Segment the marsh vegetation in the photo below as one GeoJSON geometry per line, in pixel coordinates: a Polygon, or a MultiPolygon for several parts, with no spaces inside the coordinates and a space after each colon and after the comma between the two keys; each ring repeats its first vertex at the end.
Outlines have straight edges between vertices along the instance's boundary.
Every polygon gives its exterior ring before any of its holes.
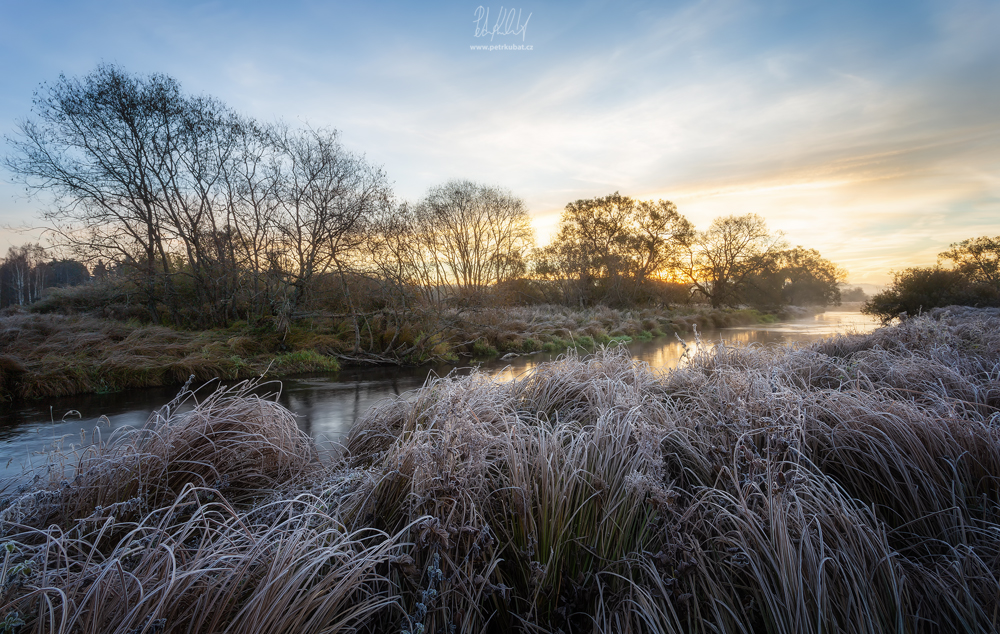
{"type": "Polygon", "coordinates": [[[906,632],[995,631],[1000,623],[996,596],[1000,571],[1000,319],[995,311],[939,311],[864,335],[846,335],[799,347],[693,347],[684,366],[659,374],[614,346],[585,357],[572,354],[507,383],[482,374],[440,379],[409,395],[368,411],[333,462],[321,462],[286,410],[242,386],[210,395],[183,393],[141,429],[118,435],[77,455],[55,455],[30,483],[6,492],[0,517],[3,545],[2,627],[20,632],[503,632],[906,632]],[[197,404],[181,414],[183,399],[197,404]]]}
{"type": "MultiPolygon", "coordinates": [[[[10,401],[86,393],[108,393],[137,388],[183,384],[192,375],[199,383],[217,378],[232,380],[335,371],[345,362],[370,363],[372,358],[354,350],[355,335],[348,319],[318,315],[294,322],[284,333],[267,326],[236,322],[225,328],[189,330],[86,314],[73,315],[16,313],[0,317],[0,399],[10,401]]],[[[364,350],[381,349],[391,342],[408,343],[413,350],[395,362],[411,364],[543,352],[557,352],[576,347],[586,352],[602,344],[661,336],[668,333],[751,324],[776,318],[753,310],[712,310],[614,309],[603,306],[577,310],[562,306],[539,305],[441,311],[436,332],[427,332],[417,322],[397,328],[373,316],[362,333],[364,350]]]]}

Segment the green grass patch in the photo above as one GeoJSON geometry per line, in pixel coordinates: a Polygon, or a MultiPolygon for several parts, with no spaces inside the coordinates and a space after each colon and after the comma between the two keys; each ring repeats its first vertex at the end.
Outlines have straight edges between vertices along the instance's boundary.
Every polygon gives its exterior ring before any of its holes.
{"type": "Polygon", "coordinates": [[[521,343],[521,348],[522,352],[529,353],[536,352],[542,350],[543,344],[535,339],[529,338],[525,338],[521,343]]]}
{"type": "Polygon", "coordinates": [[[299,350],[282,354],[274,357],[271,369],[280,374],[294,374],[312,372],[332,372],[340,370],[340,365],[336,358],[323,355],[313,350],[299,350]]]}
{"type": "Polygon", "coordinates": [[[495,357],[499,354],[498,350],[487,342],[482,340],[478,340],[473,343],[472,353],[475,357],[484,358],[490,358],[495,357]]]}

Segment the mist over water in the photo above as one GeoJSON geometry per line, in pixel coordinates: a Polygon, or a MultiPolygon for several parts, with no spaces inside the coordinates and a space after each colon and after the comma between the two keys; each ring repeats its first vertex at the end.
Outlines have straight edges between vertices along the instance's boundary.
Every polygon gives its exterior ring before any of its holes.
{"type": "MultiPolygon", "coordinates": [[[[178,387],[133,390],[111,394],[95,394],[19,403],[0,409],[0,469],[3,477],[15,477],[27,466],[45,464],[45,454],[53,448],[70,450],[93,442],[95,435],[107,441],[117,428],[142,426],[152,412],[170,402],[177,395],[178,387]]],[[[271,382],[261,387],[261,394],[280,392],[279,401],[298,416],[299,427],[314,437],[321,448],[328,448],[345,436],[359,416],[380,401],[419,388],[431,377],[470,373],[472,367],[443,365],[429,368],[348,368],[335,374],[291,378],[271,382]]],[[[878,321],[857,312],[829,311],[803,320],[707,331],[682,336],[692,353],[697,345],[710,346],[721,343],[739,345],[771,345],[812,342],[835,334],[869,332],[879,326],[878,321]]],[[[674,368],[681,360],[685,350],[676,337],[660,337],[649,341],[635,341],[627,345],[633,357],[659,369],[674,368]]],[[[559,355],[537,353],[504,360],[494,360],[478,364],[478,368],[506,380],[515,378],[559,355]]],[[[198,392],[206,397],[213,388],[214,382],[198,392]]]]}

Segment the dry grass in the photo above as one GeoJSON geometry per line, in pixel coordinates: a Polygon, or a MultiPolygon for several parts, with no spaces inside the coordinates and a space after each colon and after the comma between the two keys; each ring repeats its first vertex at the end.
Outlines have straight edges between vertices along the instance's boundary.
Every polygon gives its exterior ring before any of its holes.
{"type": "Polygon", "coordinates": [[[572,355],[506,384],[481,374],[435,380],[413,395],[380,405],[360,420],[335,464],[319,467],[285,411],[239,391],[210,397],[187,414],[165,409],[159,422],[82,455],[79,478],[62,484],[49,476],[7,500],[0,522],[5,542],[1,625],[20,623],[22,632],[759,632],[995,632],[1000,626],[1000,317],[983,311],[961,315],[935,314],[867,335],[843,336],[801,348],[700,348],[677,370],[659,374],[614,348],[584,359],[572,355]]]}
{"type": "Polygon", "coordinates": [[[194,332],[86,316],[22,313],[0,317],[0,399],[35,398],[99,392],[113,392],[132,388],[183,384],[192,375],[200,382],[219,377],[231,380],[250,379],[268,371],[270,376],[337,370],[338,362],[313,340],[302,341],[302,345],[285,344],[278,333],[253,333],[250,328],[237,326],[231,329],[194,332]]]}

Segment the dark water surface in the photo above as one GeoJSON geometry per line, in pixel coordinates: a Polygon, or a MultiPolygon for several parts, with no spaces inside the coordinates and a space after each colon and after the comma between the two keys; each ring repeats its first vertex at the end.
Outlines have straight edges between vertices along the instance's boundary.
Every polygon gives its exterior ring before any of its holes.
{"type": "MultiPolygon", "coordinates": [[[[142,426],[153,411],[171,401],[177,393],[178,387],[140,389],[110,394],[98,394],[48,399],[0,407],[0,477],[17,476],[25,466],[44,464],[46,451],[59,445],[65,450],[92,442],[95,427],[105,439],[117,428],[142,426]]],[[[444,376],[450,372],[467,373],[469,368],[445,365],[429,368],[348,368],[337,373],[289,378],[271,384],[271,392],[281,390],[279,401],[299,416],[299,426],[323,446],[343,438],[358,417],[378,401],[421,387],[429,376],[444,376]]],[[[701,342],[708,344],[718,342],[769,345],[815,341],[837,333],[868,332],[877,327],[877,322],[858,312],[828,312],[798,321],[708,331],[700,334],[701,342]]],[[[661,337],[645,342],[635,341],[628,346],[633,356],[655,368],[675,368],[684,351],[676,337],[661,337]]],[[[517,376],[556,356],[539,353],[482,363],[479,367],[504,378],[517,376]]],[[[695,338],[692,334],[683,338],[690,342],[695,338]]]]}

